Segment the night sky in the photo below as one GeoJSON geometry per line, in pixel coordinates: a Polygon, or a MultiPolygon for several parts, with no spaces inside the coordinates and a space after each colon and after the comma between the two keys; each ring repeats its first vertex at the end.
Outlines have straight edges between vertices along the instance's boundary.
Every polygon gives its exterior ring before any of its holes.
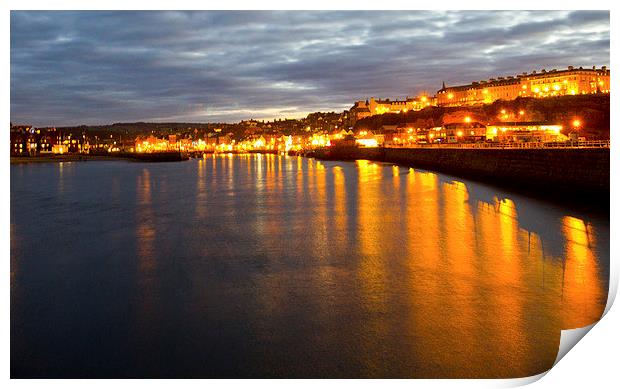
{"type": "Polygon", "coordinates": [[[249,119],[298,118],[315,111],[341,111],[350,107],[354,101],[368,97],[404,98],[425,91],[434,94],[444,81],[451,85],[542,69],[565,68],[570,65],[587,67],[609,65],[609,15],[608,11],[515,12],[424,12],[420,11],[376,12],[240,12],[197,11],[193,12],[12,12],[11,17],[11,122],[53,126],[138,121],[180,122],[235,121],[249,119]]]}

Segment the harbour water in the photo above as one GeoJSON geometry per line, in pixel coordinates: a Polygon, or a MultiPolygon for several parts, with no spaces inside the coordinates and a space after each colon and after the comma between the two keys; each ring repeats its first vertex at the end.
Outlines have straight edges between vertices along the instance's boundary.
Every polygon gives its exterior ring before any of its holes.
{"type": "Polygon", "coordinates": [[[484,377],[523,377],[550,369],[556,357],[561,329],[585,326],[599,320],[607,300],[609,269],[609,217],[586,213],[478,183],[431,172],[366,161],[342,162],[258,154],[213,156],[183,162],[156,164],[121,161],[108,161],[11,165],[11,377],[484,377]]]}

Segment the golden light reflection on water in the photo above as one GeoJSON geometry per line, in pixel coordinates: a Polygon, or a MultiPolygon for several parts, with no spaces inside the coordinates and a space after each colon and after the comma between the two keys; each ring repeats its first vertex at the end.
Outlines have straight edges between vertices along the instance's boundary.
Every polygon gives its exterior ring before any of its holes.
{"type": "Polygon", "coordinates": [[[398,191],[400,187],[400,176],[399,167],[397,166],[393,166],[392,168],[393,182],[395,191],[398,192],[398,191]]]}
{"type": "MultiPolygon", "coordinates": [[[[376,163],[364,160],[356,160],[358,180],[357,197],[358,228],[355,232],[359,247],[359,258],[354,259],[358,264],[358,275],[363,304],[362,306],[368,318],[363,326],[364,333],[372,335],[361,337],[365,349],[372,353],[380,353],[384,341],[390,331],[388,322],[381,319],[389,306],[386,264],[388,257],[383,255],[385,239],[384,218],[387,214],[382,206],[382,177],[383,169],[376,163]]],[[[370,374],[379,374],[382,365],[377,361],[369,358],[363,360],[365,368],[370,374]]]]}
{"type": "Polygon", "coordinates": [[[64,194],[64,175],[65,163],[63,162],[59,162],[58,165],[58,192],[59,196],[64,194]]]}
{"type": "Polygon", "coordinates": [[[207,214],[207,196],[206,173],[206,161],[207,160],[203,159],[198,160],[197,175],[197,183],[196,206],[195,212],[198,219],[202,219],[206,218],[207,214]]]}
{"type": "Polygon", "coordinates": [[[345,174],[341,166],[335,166],[332,171],[333,173],[333,185],[334,195],[332,217],[333,223],[331,224],[333,228],[331,239],[342,247],[346,247],[348,244],[348,238],[347,227],[348,223],[347,204],[345,189],[345,174]]]}
{"type": "MultiPolygon", "coordinates": [[[[549,368],[556,357],[561,329],[585,326],[599,319],[606,303],[609,265],[608,220],[594,215],[583,216],[521,196],[510,196],[498,189],[416,169],[364,161],[353,163],[253,154],[231,156],[226,154],[173,164],[109,163],[110,171],[91,164],[63,164],[45,171],[33,166],[32,179],[11,181],[16,212],[11,214],[11,320],[20,330],[22,355],[32,355],[31,340],[44,348],[50,346],[36,326],[20,326],[20,315],[32,322],[55,322],[62,336],[51,340],[60,347],[75,347],[71,354],[81,356],[95,333],[114,357],[121,349],[129,355],[119,364],[138,366],[130,372],[230,375],[232,366],[241,375],[313,377],[510,377],[533,375],[549,368]],[[101,332],[88,329],[66,332],[66,328],[102,319],[101,332]],[[48,224],[33,223],[36,217],[62,222],[63,237],[48,224]],[[93,168],[100,176],[86,185],[79,181],[93,168]],[[78,301],[93,309],[76,309],[65,301],[78,301]],[[84,291],[96,300],[70,300],[84,291]],[[71,223],[84,210],[87,217],[71,223]],[[35,201],[29,193],[44,195],[35,201]],[[56,180],[47,180],[50,170],[56,180]]],[[[62,350],[49,348],[50,365],[55,365],[62,350]]],[[[91,369],[95,360],[89,360],[75,370],[91,369]]]]}
{"type": "MultiPolygon", "coordinates": [[[[564,258],[546,254],[539,234],[520,228],[517,205],[510,199],[492,199],[487,203],[479,200],[473,209],[469,204],[468,188],[463,182],[453,181],[440,184],[438,175],[410,169],[407,179],[401,180],[398,168],[385,166],[367,161],[356,161],[358,214],[356,237],[359,244],[359,275],[366,308],[371,312],[388,312],[392,303],[388,297],[391,262],[405,260],[408,265],[411,327],[411,352],[423,354],[429,364],[448,376],[501,376],[534,374],[550,367],[556,357],[560,329],[587,325],[597,320],[602,313],[606,295],[589,236],[592,227],[573,217],[565,217],[562,222],[566,248],[564,258]],[[394,213],[401,205],[398,196],[400,185],[406,185],[406,231],[395,230],[399,217],[394,213]],[[391,188],[382,176],[387,169],[392,169],[391,188]],[[532,330],[546,335],[542,340],[532,341],[532,330]],[[398,238],[407,243],[402,247],[392,245],[398,238]]],[[[390,329],[381,321],[370,321],[377,340],[388,338],[390,329]]],[[[368,344],[370,349],[380,346],[368,344]]]]}
{"type": "MultiPolygon", "coordinates": [[[[437,305],[443,305],[444,312],[450,312],[454,321],[458,323],[475,323],[479,315],[478,308],[473,297],[476,293],[476,285],[469,281],[474,278],[476,274],[475,260],[476,256],[475,249],[476,236],[474,222],[468,201],[468,194],[467,187],[461,182],[442,183],[441,189],[444,201],[443,212],[438,216],[444,221],[440,234],[444,237],[445,247],[441,260],[445,261],[439,285],[446,285],[457,298],[447,299],[443,302],[437,301],[437,305]]],[[[478,334],[474,332],[471,336],[463,337],[458,337],[458,343],[453,339],[441,348],[451,347],[457,354],[468,353],[476,349],[476,345],[479,341],[478,334]]],[[[458,367],[465,361],[457,359],[453,359],[443,366],[454,370],[463,367],[458,367]]],[[[449,331],[449,327],[444,330],[449,331]]]]}
{"type": "Polygon", "coordinates": [[[588,228],[584,221],[567,215],[562,221],[562,226],[566,239],[566,256],[563,280],[563,304],[567,312],[577,312],[578,314],[566,316],[564,323],[569,329],[587,325],[597,320],[602,313],[601,307],[591,303],[595,301],[606,301],[607,291],[602,289],[598,278],[599,270],[599,265],[593,250],[593,241],[590,237],[594,228],[588,228]]]}
{"type": "Polygon", "coordinates": [[[327,199],[326,188],[326,171],[325,166],[319,161],[315,161],[314,180],[314,190],[312,191],[315,195],[313,199],[314,207],[312,226],[312,241],[315,242],[315,254],[318,259],[323,258],[329,254],[329,238],[327,228],[328,225],[327,220],[328,216],[326,203],[327,199]]]}
{"type": "Polygon", "coordinates": [[[139,286],[138,297],[140,300],[138,316],[147,316],[151,314],[154,308],[154,275],[156,268],[155,247],[154,247],[156,235],[154,216],[152,205],[152,184],[149,170],[145,168],[137,178],[136,194],[137,198],[136,234],[137,252],[137,274],[138,278],[137,282],[139,286]]]}
{"type": "MultiPolygon", "coordinates": [[[[225,225],[244,215],[200,208],[206,201],[206,173],[235,193],[240,190],[239,179],[250,183],[247,201],[255,203],[248,221],[260,245],[261,271],[254,282],[257,305],[266,318],[256,326],[264,332],[262,339],[271,339],[276,328],[270,320],[281,324],[291,319],[288,310],[300,300],[313,315],[303,319],[326,331],[311,343],[325,353],[334,343],[345,342],[366,376],[453,377],[515,377],[535,374],[550,368],[556,356],[561,329],[584,326],[598,320],[603,310],[607,294],[596,250],[597,229],[584,220],[565,215],[549,221],[548,230],[525,229],[523,221],[527,215],[512,198],[480,198],[469,184],[432,173],[366,161],[336,163],[293,157],[250,155],[199,160],[197,168],[196,213],[198,221],[216,212],[225,225]],[[271,273],[285,257],[284,270],[271,273]],[[252,172],[250,178],[240,170],[244,168],[252,172]]],[[[155,265],[153,252],[156,236],[152,203],[152,180],[146,168],[137,181],[138,224],[137,228],[139,268],[148,289],[148,273],[155,265]]]]}

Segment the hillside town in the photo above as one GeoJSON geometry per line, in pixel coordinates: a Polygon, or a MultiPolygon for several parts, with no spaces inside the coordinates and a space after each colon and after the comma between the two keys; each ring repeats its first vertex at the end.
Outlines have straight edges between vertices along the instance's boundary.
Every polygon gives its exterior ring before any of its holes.
{"type": "Polygon", "coordinates": [[[108,126],[50,127],[35,127],[23,124],[10,124],[11,156],[37,156],[67,154],[107,155],[117,153],[146,153],[175,151],[190,153],[263,151],[268,152],[293,152],[340,145],[363,147],[450,147],[470,145],[486,146],[503,145],[542,147],[551,144],[595,142],[604,146],[609,146],[609,114],[610,70],[605,67],[579,68],[570,66],[563,70],[551,69],[475,81],[467,85],[451,86],[442,85],[435,95],[423,94],[403,100],[371,97],[354,102],[351,108],[342,112],[314,112],[301,119],[278,119],[271,121],[245,120],[238,123],[210,123],[206,124],[186,123],[121,123],[108,126]],[[608,105],[597,110],[601,102],[608,105]],[[588,108],[588,101],[594,108],[588,108]]]}

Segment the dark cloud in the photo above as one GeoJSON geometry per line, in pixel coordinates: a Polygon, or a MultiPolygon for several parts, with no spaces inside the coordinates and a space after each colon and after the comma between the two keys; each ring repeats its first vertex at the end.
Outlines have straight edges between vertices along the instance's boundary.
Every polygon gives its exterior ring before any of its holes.
{"type": "Polygon", "coordinates": [[[348,108],[354,100],[374,96],[397,98],[425,91],[434,93],[444,80],[449,84],[461,84],[494,76],[515,74],[535,69],[574,66],[609,65],[609,12],[588,11],[398,12],[307,12],[303,11],[217,12],[48,12],[12,11],[11,16],[11,121],[44,125],[90,124],[123,121],[235,121],[246,118],[298,117],[317,110],[342,110],[348,108]]]}

